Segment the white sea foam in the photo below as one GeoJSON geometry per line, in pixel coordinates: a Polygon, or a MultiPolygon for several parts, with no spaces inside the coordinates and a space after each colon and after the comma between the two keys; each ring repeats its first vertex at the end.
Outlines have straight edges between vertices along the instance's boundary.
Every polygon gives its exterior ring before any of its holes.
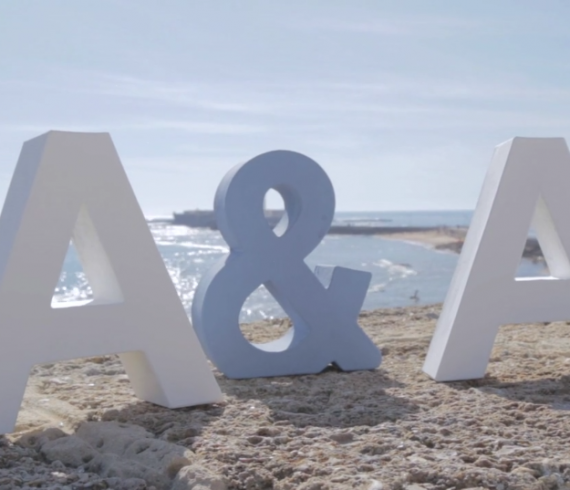
{"type": "Polygon", "coordinates": [[[385,259],[381,259],[372,263],[373,265],[385,269],[392,276],[397,276],[402,278],[414,275],[417,275],[417,271],[414,270],[409,264],[399,263],[394,263],[389,260],[385,259]]]}
{"type": "Polygon", "coordinates": [[[387,286],[388,286],[388,283],[380,283],[376,284],[372,284],[369,288],[367,292],[370,293],[383,292],[385,291],[387,286]]]}

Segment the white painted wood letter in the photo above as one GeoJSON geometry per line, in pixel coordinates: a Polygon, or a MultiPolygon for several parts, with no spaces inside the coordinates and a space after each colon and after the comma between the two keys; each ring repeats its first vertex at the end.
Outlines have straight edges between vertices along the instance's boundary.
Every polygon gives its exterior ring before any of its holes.
{"type": "Polygon", "coordinates": [[[476,209],[424,366],[424,371],[438,381],[446,381],[479,378],[484,376],[499,326],[503,324],[545,321],[570,320],[570,263],[567,256],[570,251],[570,154],[563,138],[515,138],[497,147],[480,196],[476,209]],[[516,273],[532,223],[550,271],[550,277],[516,279],[516,273]]]}
{"type": "Polygon", "coordinates": [[[219,401],[222,395],[156,247],[110,137],[107,133],[50,132],[24,143],[0,218],[0,434],[13,430],[30,370],[34,364],[119,352],[137,397],[144,400],[172,408],[219,401]],[[95,299],[87,304],[61,308],[51,306],[52,297],[72,237],[95,299]]]}

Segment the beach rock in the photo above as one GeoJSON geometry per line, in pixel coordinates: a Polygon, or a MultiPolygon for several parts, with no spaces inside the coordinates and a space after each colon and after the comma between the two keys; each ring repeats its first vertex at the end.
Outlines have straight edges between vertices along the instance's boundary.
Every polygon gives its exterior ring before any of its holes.
{"type": "Polygon", "coordinates": [[[24,434],[17,440],[17,444],[24,447],[34,448],[38,449],[48,442],[67,436],[65,432],[58,428],[49,428],[47,429],[39,429],[30,431],[24,434]]]}
{"type": "Polygon", "coordinates": [[[125,479],[117,477],[110,478],[105,478],[100,481],[102,485],[108,485],[104,488],[108,489],[119,490],[148,490],[149,488],[147,484],[144,479],[138,478],[129,478],[125,479]]]}
{"type": "Polygon", "coordinates": [[[175,480],[171,490],[227,490],[227,486],[225,482],[221,477],[217,476],[198,465],[194,464],[182,468],[175,477],[175,480]]]}
{"type": "Polygon", "coordinates": [[[384,485],[380,482],[376,480],[373,480],[367,488],[367,490],[384,490],[384,485]]]}
{"type": "Polygon", "coordinates": [[[142,427],[136,425],[113,422],[87,422],[80,425],[76,431],[76,435],[88,443],[97,448],[100,452],[120,455],[124,454],[125,450],[134,442],[146,439],[152,439],[155,437],[142,427]]]}
{"type": "MultiPolygon", "coordinates": [[[[136,479],[143,480],[159,489],[169,489],[173,479],[181,468],[192,463],[194,456],[191,450],[156,438],[142,427],[114,422],[88,422],[81,425],[74,435],[65,435],[52,440],[48,440],[41,445],[41,452],[48,461],[58,461],[70,467],[83,467],[104,477],[114,477],[122,479],[136,479]]],[[[36,440],[48,439],[49,434],[36,435],[36,440]]],[[[130,485],[141,485],[133,480],[130,485]]],[[[51,436],[61,436],[52,432],[51,436]]]]}
{"type": "Polygon", "coordinates": [[[153,435],[141,427],[128,424],[122,424],[114,422],[93,422],[82,424],[77,431],[77,435],[96,447],[101,455],[90,464],[90,469],[95,470],[103,476],[116,476],[122,478],[141,478],[160,489],[167,489],[180,468],[190,464],[194,458],[192,451],[186,448],[164,441],[155,439],[153,435]]]}
{"type": "Polygon", "coordinates": [[[44,443],[41,447],[41,453],[45,456],[47,460],[52,462],[59,461],[65,465],[74,467],[78,467],[90,462],[98,455],[97,451],[89,444],[75,435],[63,437],[44,443]]]}
{"type": "Polygon", "coordinates": [[[346,444],[352,442],[354,439],[354,434],[353,434],[349,432],[340,432],[342,433],[338,433],[330,435],[330,439],[340,444],[346,444]]]}

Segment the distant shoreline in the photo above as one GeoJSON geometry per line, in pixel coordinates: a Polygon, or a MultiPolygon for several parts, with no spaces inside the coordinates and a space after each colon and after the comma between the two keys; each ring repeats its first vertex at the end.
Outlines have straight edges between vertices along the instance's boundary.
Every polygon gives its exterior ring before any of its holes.
{"type": "MultiPolygon", "coordinates": [[[[437,250],[446,250],[459,254],[462,249],[468,229],[468,227],[432,226],[422,227],[402,226],[366,226],[347,224],[337,224],[331,226],[328,232],[329,235],[357,235],[380,236],[387,239],[412,242],[427,245],[437,250]]],[[[157,219],[148,222],[186,226],[193,228],[202,228],[217,230],[214,219],[213,224],[209,217],[210,211],[203,214],[208,215],[208,219],[202,224],[194,225],[185,220],[182,214],[175,214],[173,219],[157,219]]],[[[523,257],[536,262],[545,260],[536,238],[529,237],[525,246],[523,257]]]]}
{"type": "MultiPolygon", "coordinates": [[[[430,246],[438,250],[447,250],[459,254],[463,247],[468,228],[464,227],[435,227],[422,231],[416,231],[407,228],[391,233],[382,234],[382,238],[404,241],[414,242],[430,246]]],[[[536,238],[529,237],[525,246],[523,257],[533,261],[543,261],[544,257],[536,238]]]]}

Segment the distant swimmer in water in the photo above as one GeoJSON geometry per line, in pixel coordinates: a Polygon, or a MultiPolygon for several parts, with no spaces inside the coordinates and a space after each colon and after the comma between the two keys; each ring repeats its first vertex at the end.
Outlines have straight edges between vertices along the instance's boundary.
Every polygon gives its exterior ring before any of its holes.
{"type": "Polygon", "coordinates": [[[414,294],[411,297],[410,295],[410,299],[414,300],[414,303],[418,303],[420,299],[419,294],[419,290],[415,290],[414,294]]]}

